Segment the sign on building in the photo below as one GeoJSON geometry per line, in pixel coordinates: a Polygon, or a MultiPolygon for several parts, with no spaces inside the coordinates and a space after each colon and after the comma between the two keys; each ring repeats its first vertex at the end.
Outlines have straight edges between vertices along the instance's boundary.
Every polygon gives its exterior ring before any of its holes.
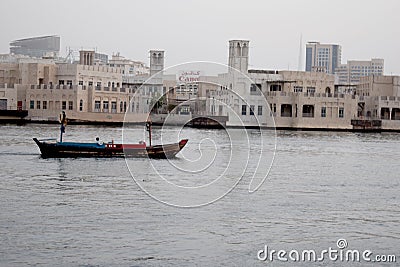
{"type": "Polygon", "coordinates": [[[180,83],[191,83],[198,82],[200,77],[201,76],[203,75],[201,71],[197,70],[182,70],[177,73],[177,82],[180,83]]]}

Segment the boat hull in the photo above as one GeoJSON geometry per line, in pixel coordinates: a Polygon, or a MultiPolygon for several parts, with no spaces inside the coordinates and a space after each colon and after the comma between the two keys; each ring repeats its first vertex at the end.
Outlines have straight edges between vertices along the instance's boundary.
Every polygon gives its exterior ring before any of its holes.
{"type": "Polygon", "coordinates": [[[114,158],[112,157],[123,158],[127,157],[130,158],[172,158],[176,156],[176,154],[180,152],[186,144],[188,140],[184,139],[177,143],[163,145],[147,146],[144,144],[134,144],[130,145],[118,144],[108,144],[86,143],[60,142],[55,142],[53,143],[39,140],[36,138],[32,138],[38,146],[41,152],[41,156],[44,158],[72,158],[85,157],[108,158],[114,158]]]}

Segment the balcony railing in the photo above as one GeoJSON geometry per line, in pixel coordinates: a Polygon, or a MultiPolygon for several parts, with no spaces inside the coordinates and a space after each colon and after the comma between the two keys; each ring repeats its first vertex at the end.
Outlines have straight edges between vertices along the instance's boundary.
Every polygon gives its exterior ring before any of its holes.
{"type": "Polygon", "coordinates": [[[302,113],[302,117],[309,118],[310,118],[314,117],[314,113],[302,113]]]}
{"type": "Polygon", "coordinates": [[[283,112],[282,114],[281,112],[281,117],[292,117],[292,114],[289,112],[283,112]]]}

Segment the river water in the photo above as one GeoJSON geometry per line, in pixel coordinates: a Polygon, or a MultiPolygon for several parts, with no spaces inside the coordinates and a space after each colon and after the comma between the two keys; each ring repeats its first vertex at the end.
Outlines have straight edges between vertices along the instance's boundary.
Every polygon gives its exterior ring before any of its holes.
{"type": "MultiPolygon", "coordinates": [[[[275,136],[273,131],[207,130],[185,128],[174,135],[175,128],[167,129],[163,141],[174,141],[178,138],[190,138],[186,148],[174,160],[121,159],[42,159],[32,137],[57,137],[59,126],[30,124],[24,126],[6,125],[0,126],[0,157],[1,167],[0,190],[0,266],[255,266],[291,266],[296,263],[285,263],[276,259],[271,262],[258,260],[258,252],[265,248],[290,251],[312,249],[318,252],[331,247],[338,250],[338,239],[346,239],[348,249],[371,250],[374,255],[397,255],[397,263],[400,246],[400,135],[395,133],[369,134],[341,132],[314,132],[278,131],[275,136]],[[264,181],[260,178],[253,181],[254,193],[248,193],[255,168],[263,169],[262,173],[269,174],[264,181]],[[257,167],[257,157],[261,140],[265,146],[265,156],[257,167]]],[[[122,130],[117,127],[83,126],[68,126],[65,140],[76,140],[92,141],[98,135],[103,141],[129,139],[135,142],[144,139],[142,127],[134,127],[122,130]]],[[[320,262],[295,262],[301,266],[345,265],[326,258],[320,262]]],[[[161,136],[154,128],[154,143],[160,141],[161,136]]],[[[367,263],[362,262],[349,264],[362,267],[367,263]]],[[[381,265],[392,266],[394,262],[381,265]]]]}

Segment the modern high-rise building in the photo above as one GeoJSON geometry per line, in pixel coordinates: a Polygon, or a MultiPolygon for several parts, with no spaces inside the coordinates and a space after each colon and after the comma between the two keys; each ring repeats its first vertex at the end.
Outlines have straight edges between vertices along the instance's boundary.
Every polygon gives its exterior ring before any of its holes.
{"type": "Polygon", "coordinates": [[[60,49],[60,37],[54,35],[52,36],[47,36],[28,38],[24,39],[16,40],[10,43],[10,53],[13,54],[24,55],[32,57],[40,58],[45,57],[58,57],[60,49]]]}
{"type": "Polygon", "coordinates": [[[343,64],[337,67],[335,73],[338,79],[338,83],[342,85],[354,85],[359,83],[361,77],[370,76],[374,75],[377,76],[382,76],[384,72],[384,59],[372,59],[370,60],[351,60],[347,61],[347,64],[343,64]]]}
{"type": "Polygon", "coordinates": [[[324,72],[334,74],[336,67],[341,64],[341,46],[336,44],[322,44],[318,42],[308,42],[306,45],[306,66],[305,70],[312,72],[324,72]]]}

